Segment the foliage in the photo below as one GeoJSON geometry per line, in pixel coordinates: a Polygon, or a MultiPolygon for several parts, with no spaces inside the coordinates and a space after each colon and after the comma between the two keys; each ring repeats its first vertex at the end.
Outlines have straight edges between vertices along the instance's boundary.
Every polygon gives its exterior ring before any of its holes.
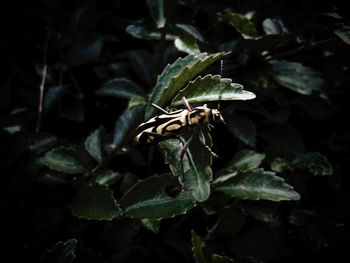
{"type": "Polygon", "coordinates": [[[3,182],[2,201],[6,228],[10,234],[3,237],[9,247],[11,261],[58,262],[179,262],[292,262],[304,260],[336,260],[342,258],[350,238],[344,233],[349,219],[346,210],[349,202],[347,169],[349,158],[349,131],[345,127],[349,105],[347,101],[349,78],[349,21],[341,4],[309,1],[275,3],[271,1],[177,1],[149,0],[131,4],[125,1],[72,1],[39,1],[10,9],[13,20],[22,19],[20,25],[8,28],[1,50],[5,66],[2,72],[0,104],[1,167],[3,182]],[[183,107],[181,99],[184,95],[194,107],[207,103],[210,108],[220,107],[226,124],[210,129],[202,127],[206,144],[220,157],[215,159],[199,140],[200,130],[196,128],[177,139],[169,139],[153,145],[135,145],[132,141],[137,125],[158,114],[152,103],[171,110],[183,107]],[[179,154],[192,132],[193,139],[181,162],[179,154]]]}

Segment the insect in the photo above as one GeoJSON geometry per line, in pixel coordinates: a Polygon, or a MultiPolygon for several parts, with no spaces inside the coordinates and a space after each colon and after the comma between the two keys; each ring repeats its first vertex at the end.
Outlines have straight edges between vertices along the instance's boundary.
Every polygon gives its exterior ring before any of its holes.
{"type": "MultiPolygon", "coordinates": [[[[223,118],[219,110],[208,108],[206,104],[205,105],[193,108],[188,102],[184,96],[182,102],[186,108],[170,112],[167,111],[156,104],[152,104],[153,107],[162,112],[162,114],[154,117],[138,126],[136,130],[137,135],[134,139],[135,142],[140,143],[152,143],[161,141],[165,139],[173,138],[177,138],[181,136],[185,133],[192,130],[196,126],[200,127],[203,126],[207,126],[209,130],[212,128],[214,123],[225,123],[223,118]]],[[[181,149],[180,158],[182,169],[182,182],[184,182],[184,169],[182,161],[185,154],[193,138],[193,133],[181,149]]],[[[199,139],[200,141],[210,153],[213,157],[218,157],[205,142],[205,137],[200,128],[199,131],[199,139]]]]}

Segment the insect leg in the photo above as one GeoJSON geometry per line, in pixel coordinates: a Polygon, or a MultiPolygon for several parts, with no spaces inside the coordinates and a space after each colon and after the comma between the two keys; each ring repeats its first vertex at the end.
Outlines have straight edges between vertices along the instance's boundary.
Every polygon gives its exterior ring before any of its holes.
{"type": "Polygon", "coordinates": [[[200,129],[199,135],[199,139],[202,144],[203,144],[213,157],[218,158],[218,155],[213,152],[207,144],[206,146],[205,137],[202,131],[200,129]]]}
{"type": "Polygon", "coordinates": [[[184,145],[182,149],[181,150],[180,157],[182,173],[182,181],[183,189],[185,184],[185,179],[183,163],[183,159],[184,155],[186,152],[192,140],[193,136],[193,133],[190,138],[188,140],[184,145]]]}
{"type": "Polygon", "coordinates": [[[161,107],[153,103],[152,102],[151,106],[158,110],[162,112],[163,113],[168,114],[170,113],[161,107]]]}
{"type": "Polygon", "coordinates": [[[188,102],[185,97],[182,97],[182,102],[187,109],[187,110],[191,112],[192,111],[192,107],[191,106],[188,102]]]}

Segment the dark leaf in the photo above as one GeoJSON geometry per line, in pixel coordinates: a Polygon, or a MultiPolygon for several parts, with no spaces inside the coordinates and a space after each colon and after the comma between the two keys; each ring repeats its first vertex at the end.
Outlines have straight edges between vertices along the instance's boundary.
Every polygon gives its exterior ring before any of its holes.
{"type": "Polygon", "coordinates": [[[301,154],[296,157],[291,163],[292,166],[298,169],[304,169],[308,170],[311,174],[316,175],[330,175],[333,173],[333,169],[327,158],[323,155],[318,152],[310,152],[302,154],[301,154]]]}
{"type": "Polygon", "coordinates": [[[95,92],[96,95],[105,96],[119,97],[129,99],[133,98],[138,96],[143,97],[145,96],[144,93],[136,84],[129,80],[124,78],[116,78],[111,80],[110,80],[103,84],[102,87],[95,92]]]}
{"type": "Polygon", "coordinates": [[[164,0],[149,0],[145,1],[147,2],[150,12],[157,26],[157,28],[162,28],[165,26],[166,20],[164,14],[164,0]]]}
{"type": "Polygon", "coordinates": [[[59,242],[53,247],[49,250],[45,251],[45,252],[40,262],[43,263],[72,263],[76,257],[74,253],[77,247],[77,240],[75,239],[70,239],[64,243],[61,241],[59,242]]]}

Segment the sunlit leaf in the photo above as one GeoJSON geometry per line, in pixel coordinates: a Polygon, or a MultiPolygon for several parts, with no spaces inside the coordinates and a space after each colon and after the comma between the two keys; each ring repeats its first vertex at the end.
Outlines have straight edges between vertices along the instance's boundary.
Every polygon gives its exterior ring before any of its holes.
{"type": "Polygon", "coordinates": [[[139,96],[141,97],[145,96],[143,91],[133,82],[127,79],[123,78],[116,78],[111,80],[110,80],[103,84],[102,87],[95,92],[96,95],[118,97],[130,99],[139,96]]]}
{"type": "Polygon", "coordinates": [[[294,191],[292,186],[286,184],[282,178],[277,176],[273,172],[265,171],[262,169],[256,169],[245,173],[239,174],[228,180],[221,185],[218,185],[215,189],[231,196],[236,197],[242,199],[257,200],[262,199],[274,201],[291,200],[296,200],[300,199],[300,195],[294,191]]]}
{"type": "Polygon", "coordinates": [[[261,153],[258,153],[254,151],[245,149],[247,150],[242,150],[235,154],[232,160],[230,161],[228,166],[234,168],[239,171],[245,171],[254,169],[259,167],[262,161],[265,157],[265,154],[261,153]]]}
{"type": "MultiPolygon", "coordinates": [[[[200,143],[198,131],[196,131],[193,136],[190,146],[184,156],[182,163],[184,168],[186,192],[190,192],[195,200],[201,202],[207,200],[210,194],[210,182],[212,178],[212,172],[210,167],[211,163],[211,156],[207,149],[200,143]]],[[[165,161],[168,163],[173,174],[178,177],[179,181],[182,182],[182,172],[180,156],[181,150],[185,144],[185,140],[181,137],[180,139],[170,139],[163,141],[159,144],[163,151],[165,156],[165,161]]]]}
{"type": "Polygon", "coordinates": [[[70,207],[72,214],[76,217],[93,220],[111,220],[122,215],[122,211],[119,205],[114,198],[113,193],[107,186],[99,184],[88,184],[79,190],[74,198],[70,207]]]}
{"type": "Polygon", "coordinates": [[[184,58],[178,58],[172,65],[167,65],[161,75],[158,76],[157,84],[152,93],[150,97],[149,103],[146,108],[145,119],[148,119],[154,114],[155,110],[151,105],[153,103],[158,105],[162,107],[173,98],[180,89],[183,88],[186,83],[194,77],[200,72],[213,63],[227,54],[228,53],[219,53],[208,55],[205,53],[201,53],[197,55],[189,55],[184,58]]]}
{"type": "Polygon", "coordinates": [[[178,50],[183,52],[189,54],[195,55],[200,53],[199,47],[198,46],[194,38],[185,36],[183,36],[175,38],[174,43],[175,46],[178,50]]]}
{"type": "Polygon", "coordinates": [[[195,202],[191,196],[190,192],[185,192],[183,196],[180,193],[180,187],[175,177],[174,177],[169,174],[159,175],[155,175],[139,181],[125,193],[120,202],[120,203],[124,210],[126,216],[138,218],[159,219],[172,217],[176,215],[183,214],[194,206],[195,202]],[[168,195],[167,190],[174,187],[178,187],[177,194],[176,196],[168,195]]]}
{"type": "Polygon", "coordinates": [[[45,154],[44,156],[40,158],[40,163],[47,166],[51,169],[61,172],[71,174],[79,174],[88,172],[88,168],[81,157],[75,149],[71,147],[59,147],[53,149],[45,154]]]}
{"type": "Polygon", "coordinates": [[[213,75],[209,74],[203,77],[198,77],[193,81],[189,82],[184,89],[180,90],[173,100],[171,106],[177,106],[182,104],[181,98],[186,96],[187,102],[191,103],[208,101],[231,100],[247,100],[255,98],[255,94],[251,92],[244,90],[242,85],[236,83],[232,83],[232,80],[227,78],[222,78],[218,75],[213,75]]]}
{"type": "Polygon", "coordinates": [[[281,20],[274,18],[267,18],[263,21],[262,25],[264,30],[267,35],[276,34],[281,35],[286,34],[290,33],[289,32],[281,20]]]}

